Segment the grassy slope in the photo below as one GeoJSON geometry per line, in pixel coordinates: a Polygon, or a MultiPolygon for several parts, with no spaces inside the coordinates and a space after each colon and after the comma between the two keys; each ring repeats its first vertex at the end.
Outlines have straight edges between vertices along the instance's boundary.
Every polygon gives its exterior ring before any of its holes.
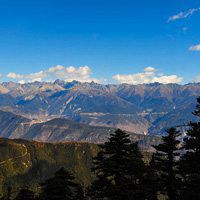
{"type": "MultiPolygon", "coordinates": [[[[12,140],[8,139],[0,138],[0,194],[4,192],[6,187],[11,185],[15,193],[20,186],[27,186],[32,187],[35,191],[37,188],[39,183],[43,181],[47,178],[53,175],[56,170],[63,166],[74,174],[76,175],[76,180],[85,186],[89,185],[94,178],[94,176],[91,172],[92,162],[92,158],[97,154],[98,150],[98,145],[84,142],[70,142],[53,144],[49,143],[44,143],[22,140],[12,140]]],[[[150,154],[151,153],[145,152],[144,157],[145,162],[148,162],[150,154]]]]}
{"type": "Polygon", "coordinates": [[[37,184],[53,174],[54,172],[62,166],[74,173],[78,182],[88,185],[91,181],[93,177],[90,170],[92,163],[92,156],[96,155],[98,151],[98,147],[94,144],[72,142],[74,143],[53,144],[33,142],[30,142],[22,140],[16,140],[0,139],[0,195],[7,185],[11,185],[15,191],[17,187],[25,185],[29,185],[36,188],[37,184]]]}

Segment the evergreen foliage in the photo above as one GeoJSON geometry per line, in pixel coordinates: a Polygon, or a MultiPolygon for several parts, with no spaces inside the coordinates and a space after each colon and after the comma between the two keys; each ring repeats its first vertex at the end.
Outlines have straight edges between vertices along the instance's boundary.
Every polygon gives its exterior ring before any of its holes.
{"type": "MultiPolygon", "coordinates": [[[[186,153],[182,155],[181,160],[181,167],[180,167],[183,173],[182,173],[184,180],[183,189],[182,187],[183,193],[182,195],[183,199],[200,199],[200,122],[190,122],[189,126],[190,126],[189,130],[186,132],[187,136],[184,140],[183,148],[186,153]]],[[[195,110],[193,113],[196,117],[200,117],[200,96],[197,100],[197,105],[195,110]]]]}
{"type": "Polygon", "coordinates": [[[145,195],[146,199],[151,200],[155,200],[159,199],[157,197],[158,192],[160,189],[159,181],[159,177],[157,176],[156,167],[155,154],[153,154],[150,162],[147,168],[143,184],[143,186],[145,189],[145,195]]]}
{"type": "Polygon", "coordinates": [[[100,145],[101,149],[99,153],[95,159],[94,157],[94,163],[95,167],[93,169],[97,176],[97,179],[93,183],[90,189],[91,199],[109,199],[113,200],[130,199],[143,199],[142,194],[143,194],[141,185],[143,173],[144,173],[145,165],[142,160],[142,156],[138,148],[137,143],[131,143],[130,139],[128,134],[118,129],[115,134],[111,134],[109,141],[102,145],[100,145]]]}
{"type": "Polygon", "coordinates": [[[77,185],[76,194],[74,199],[77,200],[85,200],[85,194],[82,186],[78,184],[77,185]]]}
{"type": "Polygon", "coordinates": [[[16,198],[14,199],[17,200],[35,200],[35,196],[34,192],[30,190],[26,187],[27,188],[24,188],[20,189],[20,190],[16,198]]]}
{"type": "Polygon", "coordinates": [[[12,193],[12,187],[8,186],[7,191],[7,192],[4,197],[1,198],[1,200],[11,200],[12,198],[11,199],[12,193]]]}
{"type": "Polygon", "coordinates": [[[129,146],[129,152],[128,161],[129,162],[125,163],[127,172],[127,178],[126,183],[127,181],[127,187],[126,185],[124,186],[128,188],[127,194],[129,199],[144,199],[144,193],[145,189],[143,184],[144,180],[144,175],[146,171],[146,167],[142,159],[143,159],[143,157],[138,147],[138,143],[137,142],[135,143],[131,143],[129,146]]]}
{"type": "Polygon", "coordinates": [[[75,198],[75,192],[77,191],[77,187],[79,188],[78,191],[80,190],[80,186],[76,185],[78,184],[74,182],[74,177],[71,173],[67,172],[64,168],[59,169],[52,178],[46,180],[41,186],[42,193],[41,194],[42,199],[47,200],[74,200],[75,198]]]}
{"type": "Polygon", "coordinates": [[[165,195],[167,195],[169,200],[174,200],[179,199],[179,183],[180,179],[179,170],[179,164],[178,159],[180,154],[179,151],[180,142],[177,138],[180,136],[180,132],[178,131],[174,128],[171,128],[167,130],[167,135],[162,137],[163,142],[160,144],[153,147],[156,149],[156,153],[155,153],[153,158],[155,163],[154,165],[154,169],[158,177],[158,181],[160,186],[160,192],[165,195]]]}

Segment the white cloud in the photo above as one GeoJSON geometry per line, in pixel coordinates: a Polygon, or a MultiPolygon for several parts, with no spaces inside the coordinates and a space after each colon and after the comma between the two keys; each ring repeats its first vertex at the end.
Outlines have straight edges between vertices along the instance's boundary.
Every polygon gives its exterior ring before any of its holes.
{"type": "Polygon", "coordinates": [[[177,14],[170,17],[169,16],[168,22],[169,22],[181,19],[186,18],[192,15],[196,12],[200,11],[200,8],[193,8],[191,9],[190,9],[184,12],[181,12],[177,14]]]}
{"type": "Polygon", "coordinates": [[[97,82],[101,82],[101,81],[95,78],[92,78],[91,76],[92,72],[90,68],[91,67],[85,66],[81,66],[83,67],[75,68],[74,66],[70,66],[68,67],[67,67],[62,70],[56,72],[56,74],[55,74],[57,78],[59,78],[63,79],[67,81],[70,81],[77,80],[81,82],[90,82],[92,81],[97,82]]]}
{"type": "Polygon", "coordinates": [[[120,74],[114,75],[113,78],[114,79],[118,82],[121,83],[135,84],[152,83],[157,82],[165,84],[170,83],[181,83],[183,80],[183,78],[176,75],[171,75],[167,76],[160,73],[158,73],[156,69],[152,67],[148,67],[144,69],[144,72],[140,73],[132,74],[128,74],[124,75],[120,74]]]}
{"type": "Polygon", "coordinates": [[[66,67],[59,65],[57,65],[46,70],[37,72],[36,73],[26,74],[17,74],[13,72],[8,73],[7,76],[8,78],[18,80],[19,83],[32,82],[39,81],[39,82],[43,81],[59,79],[62,79],[66,81],[71,81],[76,80],[82,82],[89,82],[93,81],[96,82],[100,82],[100,80],[91,77],[92,72],[90,68],[91,67],[85,66],[77,67],[77,68],[73,66],[66,67]]]}
{"type": "Polygon", "coordinates": [[[52,67],[47,70],[49,73],[52,73],[63,70],[64,68],[64,66],[58,65],[53,67],[52,67]]]}
{"type": "Polygon", "coordinates": [[[19,81],[18,82],[18,83],[23,84],[27,83],[26,82],[25,80],[21,80],[19,81]]]}
{"type": "Polygon", "coordinates": [[[29,74],[24,75],[22,74],[17,74],[13,72],[11,72],[7,74],[7,77],[13,79],[24,79],[28,82],[40,81],[47,76],[47,72],[45,71],[40,71],[40,72],[29,74]]]}
{"type": "Polygon", "coordinates": [[[196,45],[194,45],[189,48],[190,51],[200,51],[200,44],[196,45]]]}
{"type": "Polygon", "coordinates": [[[184,80],[183,79],[182,77],[178,77],[177,75],[168,75],[170,76],[166,76],[154,77],[151,82],[157,82],[166,84],[171,83],[180,83],[184,80]]]}
{"type": "Polygon", "coordinates": [[[23,78],[23,76],[19,74],[13,73],[12,72],[7,75],[8,78],[17,79],[23,78]]]}
{"type": "Polygon", "coordinates": [[[156,73],[154,72],[158,71],[154,68],[150,66],[149,66],[145,68],[144,71],[150,73],[148,72],[152,73],[156,73]]]}
{"type": "Polygon", "coordinates": [[[193,82],[198,83],[200,82],[200,75],[199,75],[195,77],[193,81],[193,82]]]}

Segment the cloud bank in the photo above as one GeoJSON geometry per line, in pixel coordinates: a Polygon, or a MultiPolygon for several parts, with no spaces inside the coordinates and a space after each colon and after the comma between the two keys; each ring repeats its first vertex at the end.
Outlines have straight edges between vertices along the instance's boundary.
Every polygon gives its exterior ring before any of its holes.
{"type": "Polygon", "coordinates": [[[39,81],[39,82],[44,81],[52,81],[56,79],[61,79],[69,82],[75,80],[82,82],[89,82],[93,81],[96,82],[100,82],[100,80],[91,77],[92,72],[90,68],[91,67],[85,66],[77,67],[77,68],[73,66],[65,67],[61,65],[57,65],[46,70],[37,72],[36,73],[26,74],[17,74],[13,72],[11,72],[7,74],[7,78],[14,79],[12,80],[16,80],[20,83],[32,82],[39,81]]]}
{"type": "Polygon", "coordinates": [[[198,83],[200,82],[200,75],[199,75],[195,77],[193,81],[193,82],[198,83]]]}
{"type": "Polygon", "coordinates": [[[158,70],[150,66],[146,68],[145,68],[143,72],[142,73],[130,74],[123,75],[121,74],[114,75],[113,78],[115,80],[119,83],[124,83],[137,85],[136,84],[152,83],[157,82],[165,84],[172,83],[181,83],[183,80],[183,78],[176,75],[169,75],[169,76],[158,73],[158,70]]]}
{"type": "Polygon", "coordinates": [[[194,45],[189,48],[190,51],[200,51],[200,44],[196,45],[194,45]]]}
{"type": "Polygon", "coordinates": [[[200,11],[200,8],[194,8],[190,9],[184,12],[181,12],[177,14],[170,17],[169,16],[168,22],[175,21],[181,19],[186,18],[193,15],[195,13],[199,11],[200,11]]]}
{"type": "MultiPolygon", "coordinates": [[[[97,83],[113,83],[113,81],[117,82],[118,83],[124,83],[137,85],[138,84],[147,84],[156,82],[165,84],[172,83],[183,83],[183,78],[179,76],[174,74],[170,75],[167,75],[163,73],[159,70],[151,66],[146,67],[143,71],[139,73],[129,74],[114,74],[111,78],[107,80],[102,77],[103,78],[97,78],[92,76],[92,71],[90,67],[88,66],[79,66],[81,67],[67,66],[57,65],[44,70],[42,70],[35,73],[26,74],[11,72],[6,75],[2,76],[0,73],[0,77],[4,80],[6,76],[8,80],[10,80],[23,84],[25,83],[38,81],[39,82],[52,82],[56,80],[56,79],[60,79],[66,81],[66,82],[70,82],[74,80],[82,82],[91,82],[93,81],[97,83]]],[[[198,77],[194,79],[191,81],[199,82],[200,78],[198,77]]]]}

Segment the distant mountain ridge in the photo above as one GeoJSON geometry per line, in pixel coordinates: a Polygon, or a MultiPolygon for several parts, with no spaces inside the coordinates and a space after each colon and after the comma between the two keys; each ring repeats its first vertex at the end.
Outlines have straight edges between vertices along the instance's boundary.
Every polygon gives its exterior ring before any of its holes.
{"type": "Polygon", "coordinates": [[[36,118],[44,122],[51,119],[63,117],[77,122],[99,127],[120,128],[127,131],[142,134],[163,134],[166,128],[186,123],[194,119],[191,113],[195,106],[197,97],[200,96],[200,83],[192,83],[184,85],[172,84],[162,84],[158,83],[134,85],[125,84],[113,85],[106,85],[98,84],[93,82],[89,83],[81,83],[77,81],[68,82],[57,80],[54,83],[40,82],[21,84],[10,82],[0,84],[0,110],[7,111],[32,119],[36,118]]]}
{"type": "MultiPolygon", "coordinates": [[[[110,135],[115,132],[114,128],[103,127],[91,126],[86,124],[82,124],[68,119],[62,118],[57,118],[50,120],[46,122],[40,122],[36,120],[31,120],[21,116],[13,114],[8,112],[0,111],[0,137],[8,138],[13,139],[22,139],[31,140],[42,142],[60,143],[61,142],[82,142],[97,143],[101,143],[106,142],[110,135]]],[[[158,144],[160,141],[160,137],[154,136],[147,136],[133,133],[129,133],[131,141],[138,141],[140,147],[145,150],[150,151],[152,150],[152,145],[158,144]]]]}

